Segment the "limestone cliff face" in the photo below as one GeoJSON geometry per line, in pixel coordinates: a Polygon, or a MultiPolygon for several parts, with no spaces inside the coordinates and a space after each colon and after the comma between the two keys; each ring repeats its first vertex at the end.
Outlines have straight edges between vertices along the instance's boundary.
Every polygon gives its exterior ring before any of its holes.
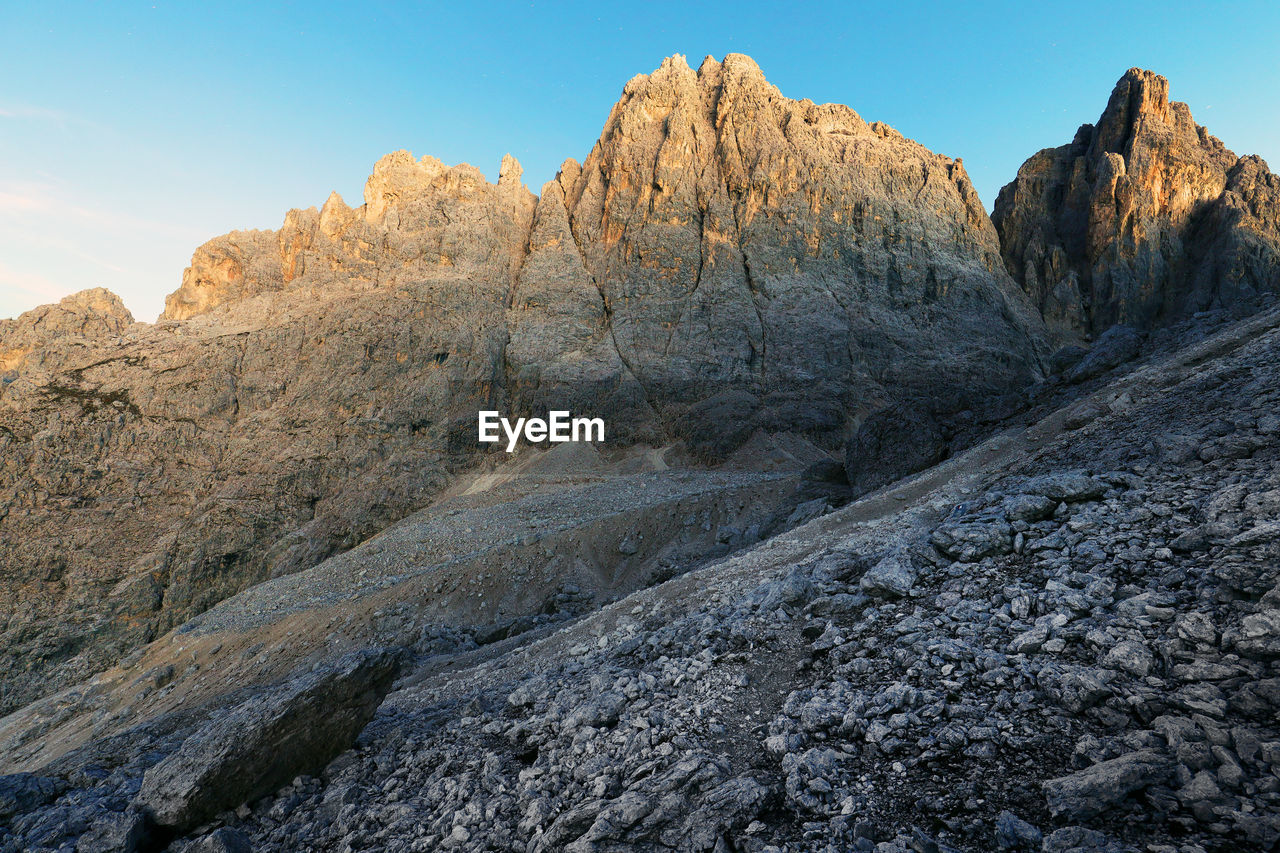
{"type": "Polygon", "coordinates": [[[168,297],[162,320],[183,320],[208,312],[221,305],[280,290],[325,292],[369,290],[429,279],[468,281],[501,290],[501,295],[486,294],[502,302],[521,261],[536,199],[520,182],[520,167],[513,157],[504,158],[499,183],[489,184],[478,169],[464,164],[452,168],[429,156],[418,160],[404,150],[382,157],[365,185],[363,206],[353,210],[334,192],[321,209],[290,210],[280,231],[231,232],[198,248],[178,290],[168,297]]]}
{"type": "Polygon", "coordinates": [[[1146,70],[1131,69],[1119,80],[1097,125],[1082,125],[1071,144],[1040,152],[1024,163],[1014,181],[1002,189],[993,212],[1007,266],[1041,310],[1053,334],[1062,341],[1097,334],[1117,322],[1145,327],[1199,310],[1246,305],[1261,294],[1280,290],[1280,181],[1258,157],[1238,158],[1194,121],[1186,104],[1169,101],[1167,80],[1146,70]]]}
{"type": "Polygon", "coordinates": [[[486,186],[477,171],[399,152],[382,159],[366,185],[364,206],[353,212],[333,195],[321,211],[292,211],[280,232],[237,232],[200,247],[180,289],[167,300],[166,319],[184,319],[251,295],[282,290],[355,291],[441,275],[491,284],[486,300],[507,299],[506,379],[517,403],[535,409],[569,404],[611,411],[617,437],[656,438],[668,427],[693,433],[709,426],[686,416],[696,402],[725,393],[747,394],[744,415],[765,429],[801,429],[837,443],[853,417],[902,396],[948,395],[943,408],[967,408],[978,396],[1014,388],[1034,376],[1040,323],[1002,269],[997,236],[959,161],[936,155],[879,123],[868,124],[847,107],[785,99],[746,56],[730,55],[721,63],[708,58],[696,72],[679,55],[629,82],[584,165],[570,159],[536,201],[518,182],[519,165],[507,159],[496,187],[486,186]]]}
{"type": "Polygon", "coordinates": [[[586,268],[570,226],[561,183],[552,181],[543,186],[528,247],[507,316],[509,339],[505,350],[507,383],[514,406],[522,410],[540,412],[554,408],[574,411],[610,413],[612,437],[655,440],[659,437],[655,416],[638,381],[620,357],[603,294],[586,268]]]}
{"type": "Polygon", "coordinates": [[[378,161],[357,209],[332,195],[322,208],[290,211],[279,231],[235,232],[201,246],[157,325],[135,324],[108,296],[40,310],[0,329],[0,665],[1,711],[90,673],[155,635],[251,584],[312,566],[426,503],[483,450],[475,441],[477,409],[498,408],[519,415],[555,407],[608,418],[610,440],[667,442],[684,436],[723,454],[758,429],[801,433],[834,449],[868,411],[907,397],[932,396],[942,408],[980,407],[1035,377],[1042,326],[999,259],[996,234],[960,165],[842,107],[784,99],[747,57],[731,56],[693,71],[679,56],[629,83],[583,166],[571,160],[537,198],[522,185],[516,160],[507,157],[493,185],[474,168],[396,152],[378,161]]]}
{"type": "Polygon", "coordinates": [[[722,63],[709,58],[694,72],[679,55],[629,82],[581,170],[571,160],[561,174],[574,236],[601,294],[619,355],[659,413],[677,417],[687,404],[732,390],[747,392],[759,402],[755,417],[762,426],[840,435],[851,416],[905,395],[943,395],[950,407],[963,408],[979,395],[1015,386],[1033,376],[1039,320],[1015,294],[1000,261],[997,237],[959,161],[936,155],[878,122],[869,124],[847,107],[785,99],[747,56],[729,55],[722,63]]]}
{"type": "Polygon", "coordinates": [[[16,376],[16,370],[28,362],[29,357],[50,358],[58,350],[56,345],[88,341],[120,334],[133,323],[133,317],[116,295],[103,288],[95,288],[73,294],[52,305],[41,306],[14,319],[0,319],[0,382],[12,381],[16,376]]]}

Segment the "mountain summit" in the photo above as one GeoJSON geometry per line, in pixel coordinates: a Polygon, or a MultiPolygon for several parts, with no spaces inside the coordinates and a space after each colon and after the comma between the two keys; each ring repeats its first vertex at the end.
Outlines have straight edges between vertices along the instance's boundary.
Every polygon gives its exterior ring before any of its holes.
{"type": "Polygon", "coordinates": [[[1041,310],[1054,335],[1063,340],[1100,333],[1117,322],[1145,328],[1216,307],[1238,310],[1280,290],[1280,181],[1257,156],[1238,157],[1194,121],[1186,104],[1169,100],[1169,81],[1149,71],[1133,68],[1119,80],[1097,124],[1081,126],[1071,144],[1039,152],[1023,164],[1016,179],[1001,190],[993,214],[1007,266],[1041,310]]]}

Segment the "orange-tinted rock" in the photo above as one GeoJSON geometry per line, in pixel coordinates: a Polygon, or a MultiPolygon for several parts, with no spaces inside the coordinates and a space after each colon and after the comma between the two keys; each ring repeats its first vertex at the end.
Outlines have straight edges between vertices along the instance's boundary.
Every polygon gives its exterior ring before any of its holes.
{"type": "Polygon", "coordinates": [[[1280,181],[1258,157],[1239,158],[1194,121],[1186,104],[1168,101],[1168,80],[1147,71],[1132,68],[1120,79],[1097,125],[1083,125],[1070,145],[1043,150],[1024,163],[1016,179],[1001,190],[993,215],[1007,267],[1041,310],[1050,329],[1061,342],[1095,335],[1120,322],[1143,329],[1205,309],[1244,310],[1280,286],[1280,181]]]}

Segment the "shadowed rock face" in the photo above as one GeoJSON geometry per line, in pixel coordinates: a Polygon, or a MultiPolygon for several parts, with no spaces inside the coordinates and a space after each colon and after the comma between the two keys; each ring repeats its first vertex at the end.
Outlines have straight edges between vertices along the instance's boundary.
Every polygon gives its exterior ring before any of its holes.
{"type": "Polygon", "coordinates": [[[348,654],[327,669],[301,675],[271,691],[254,697],[187,739],[179,749],[146,772],[137,798],[159,825],[176,830],[187,830],[249,800],[265,796],[298,775],[319,773],[335,755],[350,747],[391,686],[399,660],[395,653],[379,649],[348,654]]]}
{"type": "Polygon", "coordinates": [[[516,160],[506,157],[495,185],[474,168],[396,152],[377,162],[358,209],[333,194],[321,209],[291,210],[279,231],[235,232],[200,246],[157,325],[133,324],[113,296],[30,313],[0,329],[0,632],[1,711],[101,669],[127,651],[255,582],[308,568],[424,505],[477,456],[475,411],[495,407],[520,416],[553,407],[606,417],[612,443],[696,440],[719,459],[756,431],[799,433],[833,450],[867,413],[908,396],[934,398],[942,411],[975,407],[1037,376],[1043,325],[1002,265],[995,233],[961,166],[848,109],[785,99],[744,56],[690,68],[680,56],[629,82],[583,166],[571,160],[537,198],[522,185],[516,160]],[[58,310],[75,319],[57,334],[31,337],[58,310]],[[730,399],[734,423],[720,422],[730,399]]]}
{"type": "Polygon", "coordinates": [[[1070,145],[1043,150],[1024,163],[1016,179],[1001,190],[993,216],[1007,266],[1039,308],[1055,337],[1063,342],[1098,334],[1117,322],[1145,328],[1205,309],[1243,309],[1262,295],[1280,290],[1280,181],[1258,157],[1238,157],[1193,120],[1187,105],[1168,100],[1168,80],[1147,71],[1132,68],[1120,79],[1097,125],[1082,125],[1070,145]]]}

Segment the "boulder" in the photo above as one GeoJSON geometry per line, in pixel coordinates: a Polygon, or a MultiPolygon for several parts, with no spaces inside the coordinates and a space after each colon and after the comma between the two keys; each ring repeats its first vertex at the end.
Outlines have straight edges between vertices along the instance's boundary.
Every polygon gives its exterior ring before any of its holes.
{"type": "Polygon", "coordinates": [[[860,582],[861,589],[873,596],[888,598],[899,598],[907,595],[915,584],[918,574],[909,554],[905,549],[898,549],[887,555],[876,563],[865,573],[860,582]]]}
{"type": "Polygon", "coordinates": [[[1241,656],[1263,660],[1280,659],[1280,609],[1267,609],[1244,617],[1238,632],[1234,637],[1234,648],[1241,656]]]}
{"type": "Polygon", "coordinates": [[[138,809],[130,809],[123,812],[114,812],[97,816],[89,830],[80,836],[76,842],[76,853],[133,853],[141,848],[149,836],[149,829],[146,815],[138,809]]]}
{"type": "Polygon", "coordinates": [[[1135,328],[1123,325],[1115,325],[1102,334],[1080,361],[1066,372],[1064,378],[1070,383],[1078,383],[1088,380],[1135,358],[1141,350],[1143,337],[1135,328]]]}
{"type": "Polygon", "coordinates": [[[1165,753],[1149,749],[1136,751],[1110,760],[1104,761],[1066,776],[1046,781],[1042,785],[1049,810],[1054,817],[1070,820],[1086,820],[1097,816],[1122,804],[1127,797],[1150,786],[1168,780],[1176,765],[1165,753]]]}
{"type": "Polygon", "coordinates": [[[1037,853],[1041,850],[1042,832],[1033,825],[1006,810],[998,815],[995,835],[997,847],[1002,850],[1029,853],[1037,853]]]}
{"type": "Polygon", "coordinates": [[[1067,472],[1040,476],[1030,479],[1022,486],[1022,490],[1030,494],[1043,496],[1059,502],[1080,502],[1100,499],[1107,490],[1107,484],[1095,478],[1077,472],[1067,472]]]}
{"type": "Polygon", "coordinates": [[[28,772],[23,772],[0,776],[0,820],[5,820],[31,811],[53,801],[66,790],[67,784],[61,779],[41,776],[28,772]]]}
{"type": "Polygon", "coordinates": [[[948,445],[942,429],[928,404],[918,401],[907,401],[885,407],[869,414],[846,445],[845,466],[848,482],[856,494],[869,492],[903,477],[933,466],[947,457],[948,445]]]}
{"type": "Polygon", "coordinates": [[[1088,353],[1087,348],[1077,345],[1071,344],[1057,349],[1050,358],[1050,370],[1055,374],[1063,374],[1077,365],[1088,353]]]}
{"type": "Polygon", "coordinates": [[[1150,672],[1154,664],[1154,657],[1150,649],[1144,643],[1132,640],[1124,640],[1111,647],[1103,657],[1102,666],[1122,671],[1136,678],[1145,678],[1150,672]]]}
{"type": "Polygon", "coordinates": [[[203,837],[185,849],[183,853],[252,853],[252,846],[248,838],[242,833],[232,828],[222,827],[203,837]]]}
{"type": "Polygon", "coordinates": [[[752,592],[749,599],[753,605],[762,611],[769,612],[781,606],[792,606],[809,601],[815,594],[812,582],[800,568],[793,568],[780,578],[763,583],[752,592]]]}
{"type": "Polygon", "coordinates": [[[350,653],[328,668],[302,674],[249,700],[188,738],[179,749],[146,771],[137,799],[158,825],[180,832],[199,825],[220,813],[272,792],[300,774],[316,775],[338,754],[350,747],[378,707],[394,679],[401,658],[397,651],[379,649],[350,653]]]}
{"type": "Polygon", "coordinates": [[[930,540],[937,549],[950,558],[962,562],[975,562],[989,556],[1010,553],[1013,549],[1013,531],[1011,525],[1002,518],[947,521],[932,532],[930,540]]]}
{"type": "Polygon", "coordinates": [[[1001,505],[1005,516],[1010,522],[1023,521],[1031,522],[1042,520],[1052,516],[1057,506],[1057,502],[1050,497],[1040,494],[1019,494],[1005,498],[1001,505]]]}
{"type": "Polygon", "coordinates": [[[1041,849],[1045,853],[1130,853],[1132,848],[1115,841],[1102,832],[1082,826],[1068,826],[1054,831],[1044,838],[1041,849]]]}

